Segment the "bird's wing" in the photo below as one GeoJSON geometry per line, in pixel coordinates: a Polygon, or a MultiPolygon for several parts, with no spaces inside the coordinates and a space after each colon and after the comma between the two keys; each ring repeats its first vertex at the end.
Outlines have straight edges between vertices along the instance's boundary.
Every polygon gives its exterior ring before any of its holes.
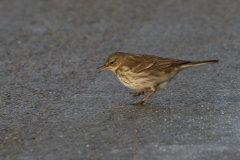
{"type": "Polygon", "coordinates": [[[130,55],[127,60],[128,62],[124,64],[128,64],[129,69],[134,72],[137,73],[139,73],[145,70],[160,70],[166,68],[175,66],[183,64],[189,63],[188,61],[184,61],[171,58],[166,58],[149,55],[130,55]]]}

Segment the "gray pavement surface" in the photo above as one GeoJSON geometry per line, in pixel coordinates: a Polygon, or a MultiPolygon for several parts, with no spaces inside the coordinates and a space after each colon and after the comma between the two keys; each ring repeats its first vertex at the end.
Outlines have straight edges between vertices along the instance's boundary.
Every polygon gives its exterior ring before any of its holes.
{"type": "Polygon", "coordinates": [[[240,159],[240,27],[240,0],[234,0],[128,0],[37,0],[0,0],[0,159],[127,159],[165,159],[169,160],[198,159],[240,159]],[[187,60],[199,60],[220,59],[219,63],[193,67],[180,72],[164,90],[159,91],[148,100],[150,106],[133,106],[129,103],[140,101],[142,97],[135,98],[127,94],[132,91],[121,84],[113,73],[109,71],[98,73],[97,67],[101,66],[110,53],[120,51],[132,53],[142,53],[187,60]]]}

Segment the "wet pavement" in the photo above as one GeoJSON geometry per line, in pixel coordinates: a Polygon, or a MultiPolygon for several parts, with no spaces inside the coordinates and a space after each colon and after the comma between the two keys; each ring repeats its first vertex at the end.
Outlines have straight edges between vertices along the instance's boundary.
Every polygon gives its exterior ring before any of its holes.
{"type": "Polygon", "coordinates": [[[152,0],[124,1],[110,0],[100,1],[96,0],[86,1],[71,0],[67,1],[61,0],[36,1],[24,0],[1,0],[0,5],[0,150],[0,159],[148,159],[240,159],[240,153],[240,26],[240,2],[236,0],[196,0],[190,1],[178,0],[152,0]],[[98,73],[97,67],[101,66],[110,53],[120,51],[132,53],[143,53],[186,60],[199,60],[220,59],[219,63],[193,67],[180,72],[165,89],[157,92],[147,101],[151,105],[145,106],[133,106],[129,103],[140,101],[142,97],[134,98],[128,94],[132,91],[121,84],[113,73],[109,71],[98,73]]]}

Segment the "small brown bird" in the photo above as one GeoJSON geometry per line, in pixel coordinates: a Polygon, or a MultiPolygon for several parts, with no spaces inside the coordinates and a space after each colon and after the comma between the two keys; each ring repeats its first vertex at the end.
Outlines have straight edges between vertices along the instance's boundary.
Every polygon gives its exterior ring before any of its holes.
{"type": "Polygon", "coordinates": [[[165,88],[167,85],[174,77],[177,73],[184,69],[192,66],[205,64],[212,63],[216,63],[220,60],[193,61],[187,61],[179,60],[171,58],[165,58],[151,55],[117,52],[111,54],[107,59],[105,64],[99,68],[104,68],[100,71],[108,70],[106,69],[113,71],[121,82],[123,84],[129,88],[139,92],[137,93],[130,93],[134,96],[145,95],[144,99],[138,103],[132,105],[145,104],[144,101],[148,98],[154,93],[158,90],[165,88]],[[143,94],[148,92],[153,91],[148,95],[143,94]]]}

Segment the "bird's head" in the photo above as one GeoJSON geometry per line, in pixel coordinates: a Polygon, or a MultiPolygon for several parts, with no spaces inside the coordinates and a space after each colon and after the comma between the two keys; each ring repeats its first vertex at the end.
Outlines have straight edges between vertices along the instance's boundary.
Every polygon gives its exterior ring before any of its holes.
{"type": "Polygon", "coordinates": [[[104,68],[100,71],[108,70],[107,69],[112,71],[115,72],[115,71],[121,63],[123,59],[127,53],[119,52],[115,52],[117,53],[113,53],[110,55],[109,56],[106,61],[104,65],[99,68],[104,68]]]}

